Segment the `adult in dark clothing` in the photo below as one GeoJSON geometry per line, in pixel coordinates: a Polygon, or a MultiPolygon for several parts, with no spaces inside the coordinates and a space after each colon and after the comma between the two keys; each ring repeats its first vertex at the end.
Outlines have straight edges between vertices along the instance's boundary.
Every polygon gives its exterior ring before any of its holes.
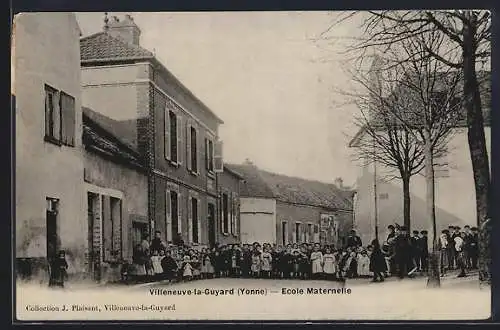
{"type": "Polygon", "coordinates": [[[360,237],[356,235],[356,231],[355,230],[351,230],[349,235],[346,240],[346,247],[349,248],[349,247],[353,248],[357,248],[362,246],[362,242],[360,237]]]}
{"type": "Polygon", "coordinates": [[[174,238],[173,240],[173,244],[181,247],[184,247],[184,242],[182,238],[182,234],[180,233],[176,233],[174,238]]]}
{"type": "Polygon", "coordinates": [[[394,247],[395,251],[395,255],[394,259],[397,266],[398,277],[403,278],[408,275],[409,267],[411,263],[411,245],[409,236],[407,234],[406,227],[400,227],[400,234],[395,238],[394,247]]]}
{"type": "Polygon", "coordinates": [[[412,235],[410,236],[411,252],[411,259],[413,266],[412,268],[417,267],[415,268],[420,269],[420,248],[418,243],[419,239],[419,232],[418,230],[414,230],[413,232],[412,230],[412,235]]]}
{"type": "Polygon", "coordinates": [[[396,236],[395,231],[395,227],[393,225],[389,225],[387,228],[388,230],[388,234],[386,240],[386,242],[388,242],[396,236]]]}
{"type": "Polygon", "coordinates": [[[369,270],[373,273],[373,277],[372,282],[384,281],[384,274],[387,270],[387,267],[384,254],[381,250],[379,242],[376,238],[371,243],[372,249],[372,253],[370,256],[370,261],[369,270]]]}
{"type": "Polygon", "coordinates": [[[447,250],[448,254],[448,269],[451,270],[455,269],[456,261],[456,252],[454,248],[454,240],[455,226],[449,226],[448,229],[448,233],[449,231],[447,238],[448,242],[448,246],[447,250]]]}
{"type": "Polygon", "coordinates": [[[428,259],[429,255],[428,246],[428,235],[427,237],[428,232],[425,230],[420,231],[420,236],[418,242],[420,253],[420,261],[421,269],[424,273],[428,271],[428,259]]]}
{"type": "Polygon", "coordinates": [[[465,225],[467,226],[464,226],[464,238],[463,236],[464,242],[464,255],[466,268],[470,270],[472,268],[471,265],[471,253],[472,233],[469,225],[465,225]]]}
{"type": "MultiPolygon", "coordinates": [[[[395,228],[395,226],[391,225],[390,224],[387,228],[388,230],[388,234],[385,242],[384,243],[384,248],[386,252],[387,256],[393,256],[394,254],[394,241],[397,235],[395,228]]],[[[390,258],[389,261],[390,269],[387,270],[392,274],[395,274],[396,270],[396,266],[394,258],[390,258]]],[[[399,229],[399,225],[395,224],[398,226],[398,231],[399,229]]]]}
{"type": "Polygon", "coordinates": [[[470,250],[471,268],[473,269],[477,269],[478,257],[479,252],[478,239],[478,228],[476,227],[472,227],[471,230],[470,246],[470,250]]]}
{"type": "Polygon", "coordinates": [[[161,238],[161,232],[159,231],[155,231],[155,236],[152,241],[150,247],[151,253],[154,253],[155,251],[159,253],[161,249],[165,251],[166,248],[161,238]]]}
{"type": "Polygon", "coordinates": [[[167,249],[165,256],[161,261],[161,265],[163,270],[163,274],[165,278],[169,280],[170,283],[176,277],[178,265],[174,258],[171,256],[171,252],[167,249]]]}
{"type": "Polygon", "coordinates": [[[251,274],[252,255],[251,252],[250,248],[246,243],[243,247],[241,265],[242,276],[245,278],[249,278],[251,274]]]}

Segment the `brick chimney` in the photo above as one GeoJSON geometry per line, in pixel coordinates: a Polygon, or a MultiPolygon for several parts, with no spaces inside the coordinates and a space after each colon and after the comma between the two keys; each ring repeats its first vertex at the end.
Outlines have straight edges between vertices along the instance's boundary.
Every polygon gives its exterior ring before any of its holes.
{"type": "Polygon", "coordinates": [[[134,21],[132,17],[127,14],[122,21],[117,16],[113,16],[110,20],[105,20],[104,30],[112,36],[119,38],[128,43],[139,46],[140,42],[140,37],[141,31],[134,21]]]}

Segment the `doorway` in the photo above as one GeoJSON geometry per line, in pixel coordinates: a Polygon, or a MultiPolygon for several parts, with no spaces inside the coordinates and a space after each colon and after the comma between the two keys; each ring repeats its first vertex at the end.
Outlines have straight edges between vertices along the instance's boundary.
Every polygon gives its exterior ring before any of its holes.
{"type": "Polygon", "coordinates": [[[52,198],[47,198],[46,221],[46,226],[47,258],[49,262],[57,256],[57,252],[59,249],[59,239],[57,231],[57,227],[58,225],[57,220],[59,204],[59,200],[52,198]]]}
{"type": "Polygon", "coordinates": [[[209,244],[212,248],[215,244],[216,242],[216,238],[215,217],[215,205],[212,203],[208,203],[208,232],[209,244]]]}

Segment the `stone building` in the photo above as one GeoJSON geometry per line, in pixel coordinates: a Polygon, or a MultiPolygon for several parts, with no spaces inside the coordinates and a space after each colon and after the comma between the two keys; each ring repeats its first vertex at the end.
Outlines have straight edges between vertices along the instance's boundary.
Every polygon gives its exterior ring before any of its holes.
{"type": "Polygon", "coordinates": [[[217,181],[217,173],[223,171],[222,160],[222,144],[218,137],[218,128],[223,121],[193,94],[149,51],[140,46],[141,31],[128,14],[123,20],[113,17],[110,21],[106,18],[103,31],[80,39],[82,73],[83,103],[115,121],[115,129],[124,142],[137,149],[145,161],[148,170],[149,231],[161,230],[167,242],[183,241],[191,244],[209,244],[208,219],[214,214],[220,214],[217,181]]]}
{"type": "Polygon", "coordinates": [[[12,60],[12,84],[15,97],[16,144],[15,193],[16,202],[15,217],[15,236],[18,273],[26,275],[41,275],[44,279],[47,275],[47,259],[54,256],[61,249],[66,251],[70,278],[85,275],[86,265],[87,234],[83,176],[81,112],[80,30],[74,13],[22,13],[14,16],[13,27],[12,60]]]}
{"type": "Polygon", "coordinates": [[[226,165],[244,178],[240,191],[240,231],[242,243],[265,242],[280,245],[285,245],[291,243],[315,242],[325,244],[342,245],[344,238],[353,225],[352,190],[342,189],[333,184],[282,175],[265,171],[250,163],[240,165],[226,165]]]}
{"type": "Polygon", "coordinates": [[[122,260],[132,261],[133,247],[141,242],[143,232],[148,229],[147,171],[138,152],[115,136],[113,132],[115,125],[114,121],[90,109],[83,107],[83,133],[84,157],[84,187],[87,196],[86,200],[88,243],[88,271],[93,279],[105,282],[120,279],[119,266],[122,260]]]}

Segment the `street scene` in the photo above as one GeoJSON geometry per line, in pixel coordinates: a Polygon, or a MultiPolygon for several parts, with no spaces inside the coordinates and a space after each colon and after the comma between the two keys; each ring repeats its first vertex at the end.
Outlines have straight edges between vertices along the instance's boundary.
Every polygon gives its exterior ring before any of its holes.
{"type": "Polygon", "coordinates": [[[99,319],[307,319],[485,319],[491,313],[491,181],[490,177],[491,75],[490,13],[486,11],[424,11],[326,12],[20,13],[14,17],[12,36],[12,108],[16,115],[15,230],[15,267],[18,315],[27,320],[92,318],[99,319]],[[474,306],[456,306],[457,299],[475,301],[474,306]]]}

